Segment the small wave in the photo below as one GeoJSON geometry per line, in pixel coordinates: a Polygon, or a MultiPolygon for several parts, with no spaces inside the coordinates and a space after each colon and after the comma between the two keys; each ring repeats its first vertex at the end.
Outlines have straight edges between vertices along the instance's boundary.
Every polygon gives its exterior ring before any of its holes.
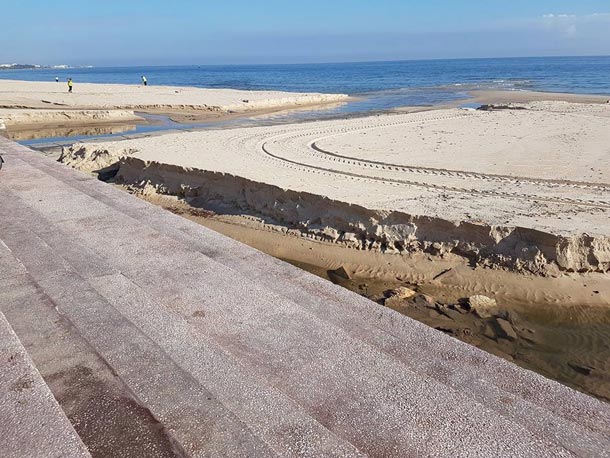
{"type": "Polygon", "coordinates": [[[468,83],[463,82],[461,83],[454,83],[448,86],[445,86],[444,89],[458,88],[462,91],[475,90],[520,90],[533,88],[536,85],[530,80],[514,80],[494,79],[496,80],[483,81],[468,83]]]}

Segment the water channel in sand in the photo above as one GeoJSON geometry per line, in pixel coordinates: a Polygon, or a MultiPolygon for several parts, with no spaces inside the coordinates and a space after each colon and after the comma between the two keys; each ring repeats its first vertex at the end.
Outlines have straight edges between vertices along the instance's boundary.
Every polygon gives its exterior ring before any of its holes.
{"type": "MultiPolygon", "coordinates": [[[[377,278],[357,277],[346,279],[333,275],[333,271],[323,271],[316,267],[293,262],[297,266],[328,279],[342,286],[387,306],[405,315],[470,344],[562,383],[606,401],[610,403],[610,311],[606,308],[577,305],[552,305],[545,303],[501,302],[499,315],[484,319],[473,313],[464,313],[464,309],[457,304],[445,304],[435,299],[431,304],[417,296],[412,300],[389,301],[387,296],[393,291],[406,284],[398,281],[392,282],[377,278]],[[507,336],[497,325],[497,317],[508,320],[515,332],[515,336],[507,336]]],[[[421,294],[434,298],[433,294],[441,292],[437,285],[408,285],[421,294]]]]}
{"type": "MultiPolygon", "coordinates": [[[[33,148],[66,145],[84,141],[92,141],[130,138],[171,132],[242,127],[253,127],[295,123],[328,119],[338,119],[367,116],[399,109],[404,112],[405,108],[400,106],[397,99],[385,94],[366,94],[359,97],[353,97],[344,102],[307,106],[296,108],[264,110],[247,113],[231,113],[215,117],[205,113],[152,113],[136,112],[144,121],[121,124],[98,124],[46,126],[24,126],[10,127],[5,130],[0,130],[1,135],[33,148]]],[[[463,102],[471,96],[464,92],[455,92],[438,100],[447,104],[469,108],[474,108],[480,104],[463,102]]],[[[411,111],[428,110],[439,106],[423,104],[406,108],[411,111]]]]}

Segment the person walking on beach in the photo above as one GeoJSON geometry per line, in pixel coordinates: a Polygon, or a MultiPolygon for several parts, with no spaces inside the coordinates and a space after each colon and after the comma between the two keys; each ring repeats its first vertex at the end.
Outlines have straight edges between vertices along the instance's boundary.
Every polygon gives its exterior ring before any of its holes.
{"type": "Polygon", "coordinates": [[[146,86],[147,86],[147,79],[143,74],[141,77],[143,85],[146,86]]]}
{"type": "Polygon", "coordinates": [[[72,93],[73,87],[73,82],[71,78],[68,78],[68,92],[71,93],[72,93]]]}
{"type": "Polygon", "coordinates": [[[57,82],[59,82],[59,77],[56,77],[55,80],[57,82]]]}

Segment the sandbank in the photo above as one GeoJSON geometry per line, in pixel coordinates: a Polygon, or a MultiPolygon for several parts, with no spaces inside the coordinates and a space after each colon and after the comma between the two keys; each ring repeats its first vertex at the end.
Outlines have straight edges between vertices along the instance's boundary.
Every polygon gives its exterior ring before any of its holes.
{"type": "MultiPolygon", "coordinates": [[[[234,112],[245,113],[282,108],[287,108],[330,103],[346,100],[348,96],[340,94],[298,93],[274,91],[250,91],[227,89],[212,89],[189,87],[128,85],[122,84],[103,84],[81,83],[75,80],[73,93],[68,93],[66,83],[0,80],[0,108],[9,109],[11,113],[20,109],[39,110],[36,119],[40,121],[43,113],[49,116],[44,122],[53,122],[53,110],[68,113],[79,111],[86,113],[92,110],[102,110],[107,113],[126,112],[142,111],[143,112],[181,114],[192,117],[197,114],[220,115],[234,112]]],[[[10,113],[0,113],[0,119],[10,113]]]]}
{"type": "Polygon", "coordinates": [[[197,206],[247,211],[277,223],[285,231],[292,230],[361,250],[401,253],[459,254],[476,265],[547,274],[576,271],[605,272],[610,269],[610,165],[608,120],[610,105],[557,102],[531,102],[516,109],[487,112],[452,109],[290,125],[183,133],[117,142],[75,145],[65,151],[61,161],[88,171],[104,169],[116,174],[117,181],[145,192],[177,195],[197,206]]]}

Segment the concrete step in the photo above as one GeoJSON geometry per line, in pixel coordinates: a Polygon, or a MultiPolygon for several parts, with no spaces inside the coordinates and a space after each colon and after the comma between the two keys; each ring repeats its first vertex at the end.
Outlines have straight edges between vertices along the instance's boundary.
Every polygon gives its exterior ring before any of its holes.
{"type": "MultiPolygon", "coordinates": [[[[156,341],[164,343],[168,352],[175,347],[181,350],[171,355],[178,361],[188,361],[193,374],[213,389],[218,396],[254,431],[280,455],[290,455],[295,452],[300,456],[357,456],[360,452],[336,437],[304,412],[299,406],[272,388],[257,385],[256,380],[237,365],[228,360],[219,349],[206,342],[193,341],[192,336],[179,331],[181,322],[174,313],[157,321],[163,332],[155,336],[156,341]]],[[[31,227],[46,232],[45,242],[29,230],[14,232],[2,227],[2,238],[15,247],[13,253],[28,266],[32,266],[31,275],[79,330],[99,351],[135,393],[145,393],[144,381],[139,392],[133,385],[132,381],[126,378],[119,366],[106,355],[107,350],[100,348],[88,330],[81,327],[73,316],[67,312],[72,305],[65,302],[81,295],[87,283],[94,284],[101,290],[110,285],[108,295],[117,294],[116,305],[140,327],[145,328],[155,315],[159,307],[157,302],[147,303],[141,301],[144,294],[137,285],[131,284],[123,274],[115,274],[118,270],[106,265],[100,257],[74,243],[76,239],[60,230],[47,230],[54,225],[42,219],[36,219],[42,223],[39,227],[24,205],[14,205],[19,199],[8,190],[0,198],[0,204],[13,213],[15,222],[21,227],[31,227]],[[78,252],[86,254],[91,267],[81,266],[78,274],[65,259],[81,264],[74,254],[78,252]],[[67,251],[62,249],[67,239],[72,239],[71,248],[67,251]],[[118,280],[129,284],[116,288],[118,280]],[[69,299],[64,297],[68,291],[69,299]]],[[[90,315],[100,319],[100,314],[92,308],[90,298],[88,304],[90,315]]],[[[105,333],[101,320],[97,332],[105,333]]],[[[167,403],[174,403],[176,399],[168,398],[167,403]]],[[[150,358],[140,358],[145,363],[150,358]]],[[[139,370],[137,377],[144,377],[139,370]]],[[[154,413],[159,409],[150,408],[154,413]]],[[[190,411],[192,418],[197,416],[190,411]]]]}
{"type": "Polygon", "coordinates": [[[94,457],[119,456],[123,458],[168,458],[185,456],[164,427],[117,376],[115,372],[82,337],[66,317],[58,311],[57,306],[38,284],[21,268],[21,264],[3,244],[0,248],[0,265],[14,272],[12,276],[0,276],[0,308],[20,339],[27,348],[31,358],[80,437],[94,457]]]}
{"type": "Polygon", "coordinates": [[[164,427],[178,448],[187,456],[274,456],[272,450],[255,436],[188,373],[184,371],[153,341],[119,313],[102,297],[59,256],[53,259],[48,245],[30,231],[22,230],[17,233],[3,229],[0,235],[16,258],[26,266],[33,286],[41,290],[52,302],[61,317],[71,323],[82,337],[92,346],[134,395],[140,405],[145,406],[164,427]]]}
{"type": "MultiPolygon", "coordinates": [[[[342,439],[371,455],[439,454],[448,455],[472,450],[471,455],[552,455],[589,454],[605,450],[603,437],[591,427],[583,431],[581,414],[574,412],[574,422],[558,415],[554,424],[546,406],[519,412],[511,409],[499,416],[497,386],[487,395],[477,398],[459,375],[442,376],[469,371],[475,362],[508,365],[390,311],[215,234],[55,164],[17,151],[12,159],[19,178],[4,189],[2,204],[10,210],[11,222],[0,222],[1,233],[39,285],[57,302],[64,303],[71,321],[102,354],[115,357],[107,360],[134,386],[144,374],[128,372],[129,359],[117,357],[116,338],[153,341],[160,351],[140,355],[145,358],[158,358],[160,352],[203,387],[278,454],[286,454],[286,437],[296,437],[301,456],[311,447],[311,431],[292,430],[278,435],[279,421],[261,428],[258,421],[289,413],[297,426],[306,418],[324,435],[326,450],[351,449],[342,439]],[[230,386],[222,381],[231,374],[243,374],[246,383],[235,390],[241,396],[231,404],[230,386]],[[407,344],[423,348],[419,354],[434,362],[430,367],[417,365],[407,344]],[[468,348],[468,368],[451,366],[468,348]],[[130,330],[100,337],[101,330],[112,329],[112,325],[130,330]],[[268,409],[256,414],[255,401],[258,395],[268,409]],[[444,351],[440,358],[426,352],[436,347],[444,351]],[[544,426],[533,431],[528,427],[541,418],[544,426]],[[26,227],[32,230],[21,233],[13,228],[26,227]],[[572,428],[573,436],[560,432],[572,428]],[[90,190],[78,193],[81,184],[90,190]],[[40,187],[49,191],[41,196],[40,187]]],[[[526,383],[539,383],[535,375],[517,368],[516,372],[526,383]]],[[[591,399],[599,418],[608,414],[607,406],[591,399]]],[[[581,399],[567,388],[564,395],[576,404],[581,399]]],[[[559,385],[551,384],[542,387],[557,393],[559,385]]],[[[483,376],[479,388],[486,390],[483,376]]]]}
{"type": "Polygon", "coordinates": [[[330,286],[325,282],[294,267],[269,257],[161,209],[151,209],[148,204],[127,199],[110,187],[78,174],[49,162],[36,165],[60,181],[87,194],[158,231],[184,243],[209,257],[297,304],[319,319],[333,324],[354,337],[378,348],[385,353],[393,356],[417,373],[424,374],[446,386],[461,391],[511,421],[516,421],[537,434],[570,446],[574,451],[586,451],[603,444],[610,449],[610,416],[607,409],[600,409],[600,402],[532,373],[528,373],[511,364],[444,336],[440,337],[421,324],[404,320],[396,320],[394,312],[382,309],[369,301],[340,288],[330,286]],[[523,416],[523,411],[529,411],[531,415],[523,416]]]}
{"type": "MultiPolygon", "coordinates": [[[[131,350],[127,356],[112,354],[123,350],[111,347],[117,343],[136,345],[127,340],[135,337],[116,333],[119,326],[132,327],[129,320],[111,313],[112,307],[94,292],[90,285],[96,285],[99,290],[109,289],[108,295],[116,294],[116,305],[136,323],[138,328],[145,328],[157,311],[158,305],[155,301],[149,306],[141,301],[143,291],[114,269],[104,264],[102,259],[71,241],[69,250],[62,249],[69,236],[57,230],[47,231],[45,241],[27,229],[15,232],[3,227],[0,231],[0,236],[14,248],[12,252],[19,260],[32,268],[29,273],[62,314],[69,320],[114,370],[137,397],[170,431],[178,430],[175,439],[189,456],[198,456],[181,435],[184,429],[190,435],[198,436],[198,440],[188,439],[206,452],[219,456],[244,456],[236,446],[234,450],[215,451],[213,443],[197,443],[210,440],[196,425],[178,423],[178,419],[203,423],[205,416],[182,403],[173,390],[178,390],[182,395],[189,390],[180,381],[180,367],[165,372],[159,367],[165,354],[171,354],[176,361],[187,360],[203,391],[206,384],[216,391],[207,395],[207,401],[219,399],[235,411],[245,431],[252,431],[271,447],[265,450],[253,448],[250,452],[257,456],[290,455],[298,452],[298,456],[359,456],[359,451],[332,434],[289,399],[272,389],[257,385],[257,381],[210,344],[193,341],[192,336],[179,331],[181,322],[173,313],[156,322],[164,331],[153,337],[167,346],[163,354],[151,352],[145,355],[131,350]],[[76,252],[87,253],[88,268],[75,256],[76,252]],[[155,398],[156,394],[168,380],[172,380],[171,386],[155,398]],[[76,262],[81,268],[77,272],[65,258],[76,262]],[[181,409],[181,416],[172,412],[168,410],[181,409]],[[117,288],[117,281],[122,281],[123,285],[117,288]],[[178,347],[180,351],[172,352],[173,347],[178,347]],[[91,318],[96,324],[88,323],[91,318]]],[[[0,197],[0,205],[7,209],[13,209],[14,218],[20,227],[35,227],[36,223],[23,205],[19,216],[17,207],[11,208],[18,199],[8,191],[0,197]]],[[[219,424],[229,432],[232,425],[210,406],[207,416],[217,418],[219,424]]],[[[225,436],[218,439],[227,446],[244,440],[225,436]]],[[[53,227],[48,223],[43,223],[38,229],[53,227]]],[[[139,347],[150,345],[138,342],[139,347]]],[[[211,428],[205,423],[201,427],[211,428]]]]}
{"type": "Polygon", "coordinates": [[[0,435],[1,439],[0,452],[4,458],[31,458],[55,456],[81,458],[91,456],[78,436],[42,378],[34,366],[25,349],[2,313],[0,313],[0,435]]]}
{"type": "MultiPolygon", "coordinates": [[[[474,422],[465,415],[466,411],[483,418],[490,413],[453,393],[449,393],[449,402],[460,407],[443,410],[449,417],[432,416],[431,409],[437,409],[431,398],[435,389],[390,360],[366,347],[353,344],[345,348],[347,338],[319,322],[313,322],[296,306],[272,301],[269,294],[242,278],[253,298],[249,308],[256,307],[257,320],[249,325],[247,335],[240,338],[242,332],[239,317],[243,312],[243,304],[240,298],[229,301],[218,299],[206,304],[204,325],[219,329],[222,334],[209,337],[186,321],[201,309],[202,296],[176,297],[176,282],[183,284],[178,291],[202,291],[207,298],[212,292],[229,290],[224,269],[199,253],[188,259],[188,264],[197,275],[188,282],[176,262],[187,258],[187,253],[160,236],[146,242],[146,233],[142,230],[139,238],[130,243],[130,255],[126,257],[109,256],[104,262],[114,261],[121,273],[92,279],[80,277],[57,251],[45,255],[45,246],[37,236],[26,230],[18,233],[4,232],[4,237],[13,248],[14,253],[26,266],[33,265],[31,275],[70,320],[135,392],[144,397],[146,392],[135,388],[146,375],[140,366],[135,375],[125,373],[124,364],[108,355],[113,349],[110,342],[123,342],[133,338],[127,333],[108,332],[110,325],[127,327],[131,324],[120,317],[105,320],[103,315],[108,313],[109,305],[98,305],[93,293],[82,296],[89,283],[98,282],[97,289],[109,284],[106,294],[117,294],[112,305],[116,306],[153,340],[159,343],[173,360],[180,361],[183,367],[190,362],[189,372],[200,371],[200,375],[212,370],[232,373],[234,368],[221,359],[217,365],[205,366],[201,356],[210,351],[210,341],[222,346],[262,379],[296,399],[311,413],[327,420],[329,413],[344,420],[334,425],[347,440],[354,441],[369,454],[384,455],[391,451],[384,448],[388,442],[396,441],[397,426],[378,432],[382,423],[387,426],[389,413],[393,422],[400,421],[409,431],[415,431],[413,436],[404,435],[391,453],[400,454],[405,452],[438,453],[444,444],[428,445],[411,422],[417,419],[403,415],[392,405],[379,409],[379,397],[387,394],[383,386],[364,386],[381,369],[389,376],[388,367],[395,366],[392,381],[398,391],[406,393],[405,387],[420,388],[414,401],[418,410],[427,411],[435,430],[445,429],[459,418],[463,427],[473,427],[474,422]],[[371,397],[365,405],[354,406],[345,400],[338,404],[336,398],[338,392],[363,404],[357,391],[364,388],[371,397]],[[344,380],[335,373],[343,374],[351,365],[362,373],[344,380]],[[315,365],[311,358],[320,359],[316,347],[324,342],[325,357],[315,365]],[[133,284],[116,284],[122,276],[136,278],[133,284]],[[202,289],[198,287],[200,273],[209,273],[202,289]],[[152,252],[158,256],[153,270],[149,261],[152,252]],[[287,380],[282,375],[290,370],[296,378],[287,380]],[[350,354],[372,362],[354,361],[350,354]],[[155,298],[145,301],[147,291],[155,298]],[[186,322],[187,327],[181,330],[181,318],[186,322]],[[264,355],[254,344],[266,348],[264,355]],[[47,270],[41,262],[46,259],[49,264],[47,270]],[[272,345],[277,342],[281,347],[274,350],[272,345]],[[93,319],[96,327],[87,327],[93,319]],[[282,320],[274,325],[271,320],[282,320]],[[300,319],[290,319],[293,314],[300,319]],[[223,320],[217,324],[212,319],[223,320]],[[318,387],[326,388],[320,393],[318,387]],[[265,357],[268,363],[262,366],[265,357]],[[307,332],[301,333],[305,325],[307,332]]],[[[524,433],[513,425],[495,422],[492,427],[481,428],[478,436],[487,440],[501,432],[507,440],[502,451],[507,452],[508,443],[524,433]]],[[[288,439],[276,431],[266,441],[274,440],[280,444],[290,444],[289,438],[296,438],[302,450],[308,450],[315,444],[308,429],[292,427],[288,439]]],[[[83,237],[88,240],[93,237],[91,249],[101,246],[107,249],[96,237],[113,238],[102,230],[99,234],[83,237]]],[[[84,244],[80,230],[61,235],[60,240],[72,239],[84,244]]],[[[241,401],[233,405],[235,414],[243,421],[248,415],[241,401]]],[[[159,360],[158,354],[137,354],[135,361],[159,360]]],[[[231,387],[258,400],[242,383],[231,387]]],[[[24,214],[18,221],[20,227],[27,227],[31,218],[24,214]]],[[[10,201],[3,202],[6,208],[20,199],[7,191],[10,201]]],[[[302,420],[289,411],[288,418],[300,426],[302,420]]],[[[272,412],[283,415],[269,415],[269,410],[265,412],[269,418],[283,417],[287,412],[272,412]]],[[[274,406],[278,403],[265,398],[261,404],[274,406]]],[[[524,450],[536,445],[529,442],[524,450]]],[[[57,216],[64,222],[64,214],[57,216]]],[[[100,265],[99,257],[93,265],[100,265]]],[[[492,451],[484,447],[485,454],[492,451]]],[[[248,423],[251,429],[257,424],[248,423]]]]}

